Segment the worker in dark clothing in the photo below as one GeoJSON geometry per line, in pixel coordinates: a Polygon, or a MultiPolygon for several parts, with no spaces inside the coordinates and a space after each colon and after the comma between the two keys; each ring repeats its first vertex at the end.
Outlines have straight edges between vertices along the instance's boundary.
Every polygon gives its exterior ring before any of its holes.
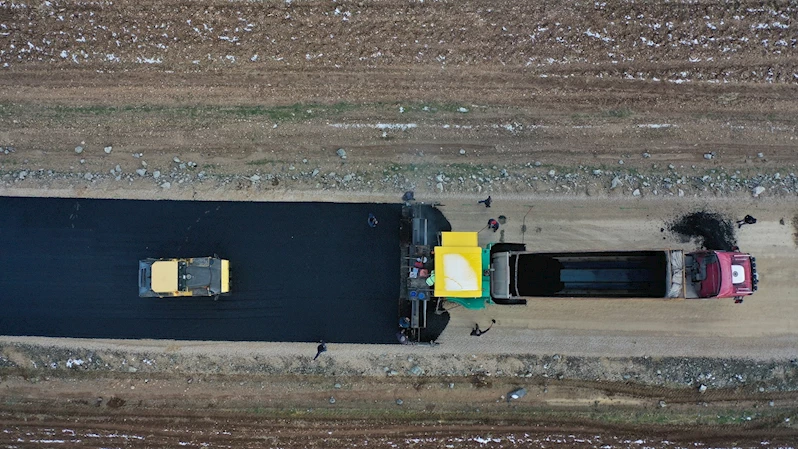
{"type": "Polygon", "coordinates": [[[742,227],[745,224],[755,224],[757,221],[757,219],[750,215],[746,215],[743,220],[740,220],[736,222],[738,226],[738,229],[742,227]]]}
{"type": "Polygon", "coordinates": [[[378,224],[378,221],[376,217],[373,213],[369,213],[369,216],[367,221],[369,226],[373,228],[376,228],[378,224]]]}
{"type": "Polygon", "coordinates": [[[486,208],[490,208],[491,206],[492,201],[491,196],[489,196],[484,200],[480,200],[478,203],[484,204],[486,208]]]}
{"type": "Polygon", "coordinates": [[[401,199],[405,202],[413,201],[415,200],[413,191],[406,191],[401,199]]]}
{"type": "Polygon", "coordinates": [[[472,330],[470,335],[473,336],[480,336],[483,334],[487,333],[492,327],[492,325],[496,323],[495,319],[491,319],[492,324],[486,329],[482,330],[480,330],[478,323],[474,325],[476,326],[472,330]]]}
{"type": "Polygon", "coordinates": [[[492,218],[488,220],[488,224],[487,226],[495,232],[499,229],[499,222],[496,220],[492,218]]]}
{"type": "Polygon", "coordinates": [[[410,344],[410,340],[407,336],[405,329],[401,329],[396,335],[398,340],[400,344],[404,345],[408,345],[410,344]]]}
{"type": "Polygon", "coordinates": [[[322,340],[318,346],[317,349],[317,353],[313,359],[315,361],[322,353],[327,351],[327,348],[325,342],[322,340]]]}

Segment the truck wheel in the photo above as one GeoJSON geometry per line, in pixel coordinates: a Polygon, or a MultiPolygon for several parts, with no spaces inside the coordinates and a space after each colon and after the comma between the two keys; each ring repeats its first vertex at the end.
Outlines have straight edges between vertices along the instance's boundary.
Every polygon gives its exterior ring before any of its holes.
{"type": "Polygon", "coordinates": [[[514,251],[526,251],[526,245],[517,243],[497,243],[492,245],[490,251],[492,255],[497,252],[514,251]]]}
{"type": "Polygon", "coordinates": [[[527,301],[524,299],[496,299],[492,298],[493,302],[499,305],[526,305],[527,301]]]}

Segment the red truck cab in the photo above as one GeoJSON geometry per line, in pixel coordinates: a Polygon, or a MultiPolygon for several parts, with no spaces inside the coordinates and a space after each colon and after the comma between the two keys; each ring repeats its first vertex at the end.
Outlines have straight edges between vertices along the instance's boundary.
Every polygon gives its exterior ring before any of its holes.
{"type": "Polygon", "coordinates": [[[710,250],[691,253],[686,256],[687,266],[688,284],[692,284],[697,298],[734,298],[737,303],[741,302],[744,296],[752,295],[757,289],[758,279],[756,268],[755,258],[748,254],[739,252],[710,250]]]}

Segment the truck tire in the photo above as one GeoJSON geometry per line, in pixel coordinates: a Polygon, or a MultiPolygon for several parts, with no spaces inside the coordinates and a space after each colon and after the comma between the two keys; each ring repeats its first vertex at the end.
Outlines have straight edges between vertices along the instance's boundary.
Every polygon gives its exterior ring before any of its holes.
{"type": "Polygon", "coordinates": [[[497,243],[492,245],[490,249],[491,255],[497,252],[514,251],[526,251],[526,245],[518,243],[497,243]]]}
{"type": "Polygon", "coordinates": [[[492,301],[498,305],[526,305],[527,303],[528,302],[524,299],[498,299],[492,298],[492,301]]]}

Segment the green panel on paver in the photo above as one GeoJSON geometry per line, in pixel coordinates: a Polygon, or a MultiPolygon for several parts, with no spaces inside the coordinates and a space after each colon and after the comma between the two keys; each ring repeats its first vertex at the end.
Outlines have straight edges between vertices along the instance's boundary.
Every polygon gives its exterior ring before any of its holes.
{"type": "Polygon", "coordinates": [[[488,272],[490,265],[490,248],[482,248],[482,271],[483,269],[482,286],[483,296],[478,298],[445,298],[447,301],[459,304],[468,309],[475,310],[484,309],[487,304],[494,304],[490,296],[490,276],[486,276],[485,273],[488,272]]]}

